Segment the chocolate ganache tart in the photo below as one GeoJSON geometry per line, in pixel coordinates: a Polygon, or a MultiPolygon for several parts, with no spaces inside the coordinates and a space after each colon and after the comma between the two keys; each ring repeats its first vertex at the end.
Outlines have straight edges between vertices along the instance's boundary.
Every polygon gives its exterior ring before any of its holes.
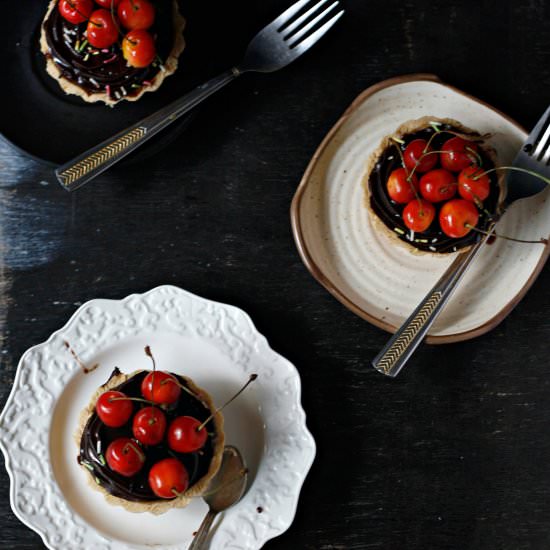
{"type": "Polygon", "coordinates": [[[386,136],[368,160],[363,184],[369,217],[376,230],[388,236],[392,242],[404,246],[413,254],[441,254],[467,250],[481,238],[498,215],[505,192],[503,177],[494,171],[497,162],[496,151],[487,144],[488,135],[483,135],[453,119],[428,116],[403,123],[392,135],[386,136]]]}
{"type": "Polygon", "coordinates": [[[96,391],[81,416],[75,439],[80,450],[76,460],[87,473],[91,485],[102,493],[110,504],[122,506],[129,511],[162,514],[173,508],[185,507],[193,498],[202,495],[220,467],[224,445],[223,417],[216,409],[209,394],[187,377],[156,370],[152,371],[142,370],[124,374],[116,368],[107,382],[96,391]]]}
{"type": "Polygon", "coordinates": [[[103,102],[110,106],[122,101],[137,101],[144,93],[158,90],[166,77],[174,73],[178,66],[178,58],[186,45],[182,35],[186,20],[179,13],[177,0],[94,0],[51,0],[41,27],[40,48],[46,59],[46,70],[59,84],[65,93],[77,95],[87,102],[103,102]]]}

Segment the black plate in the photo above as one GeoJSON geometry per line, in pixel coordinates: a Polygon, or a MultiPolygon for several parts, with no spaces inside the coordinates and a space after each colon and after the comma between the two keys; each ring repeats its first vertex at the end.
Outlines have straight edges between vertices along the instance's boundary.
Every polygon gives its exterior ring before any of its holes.
{"type": "MultiPolygon", "coordinates": [[[[124,102],[112,108],[102,104],[89,104],[77,96],[64,94],[57,82],[46,73],[45,60],[38,46],[40,26],[47,6],[47,2],[15,2],[10,5],[10,24],[5,29],[8,33],[2,49],[2,66],[6,76],[2,87],[3,111],[0,128],[3,137],[18,149],[36,159],[57,164],[67,161],[176,98],[178,87],[167,79],[158,91],[145,96],[135,103],[124,102]]],[[[148,156],[167,144],[185,127],[187,120],[183,119],[166,131],[150,141],[139,150],[142,157],[148,156]]]]}
{"type": "MultiPolygon", "coordinates": [[[[140,119],[164,106],[198,84],[234,63],[242,53],[242,41],[230,40],[230,31],[238,28],[238,17],[227,7],[217,8],[213,14],[211,3],[203,0],[183,4],[182,12],[189,22],[184,33],[188,46],[181,57],[178,70],[166,79],[157,91],[145,94],[138,102],[122,102],[112,108],[102,104],[89,104],[78,97],[65,94],[54,79],[45,72],[45,59],[39,48],[39,28],[47,8],[48,2],[11,2],[8,12],[0,23],[2,46],[0,50],[0,65],[2,72],[0,91],[1,108],[0,134],[17,149],[38,160],[58,164],[62,164],[140,119]]],[[[187,126],[188,118],[183,118],[139,149],[140,159],[149,156],[174,139],[187,126]]]]}

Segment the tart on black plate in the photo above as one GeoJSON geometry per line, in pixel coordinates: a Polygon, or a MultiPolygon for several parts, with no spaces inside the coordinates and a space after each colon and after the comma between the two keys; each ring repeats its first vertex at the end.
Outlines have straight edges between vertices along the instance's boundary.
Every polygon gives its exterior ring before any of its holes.
{"type": "Polygon", "coordinates": [[[51,0],[41,27],[40,48],[45,57],[47,71],[59,84],[65,93],[78,95],[87,102],[103,102],[111,106],[123,100],[136,101],[145,93],[158,89],[166,77],[174,73],[178,65],[178,58],[185,46],[182,32],[186,22],[179,13],[177,0],[51,0]]]}
{"type": "Polygon", "coordinates": [[[487,144],[487,137],[455,120],[446,118],[424,117],[402,124],[391,136],[386,136],[368,160],[366,175],[363,181],[370,218],[376,229],[386,234],[396,243],[404,245],[413,253],[448,253],[466,250],[478,241],[498,215],[500,205],[504,197],[503,179],[495,170],[497,159],[495,150],[487,144]]]}
{"type": "Polygon", "coordinates": [[[224,446],[223,416],[216,409],[209,394],[187,377],[156,370],[150,371],[143,370],[124,375],[116,368],[108,381],[96,391],[87,407],[82,413],[75,438],[79,449],[78,462],[88,474],[91,485],[101,491],[110,504],[122,506],[129,511],[162,514],[173,508],[185,507],[191,499],[202,494],[220,467],[224,446]]]}

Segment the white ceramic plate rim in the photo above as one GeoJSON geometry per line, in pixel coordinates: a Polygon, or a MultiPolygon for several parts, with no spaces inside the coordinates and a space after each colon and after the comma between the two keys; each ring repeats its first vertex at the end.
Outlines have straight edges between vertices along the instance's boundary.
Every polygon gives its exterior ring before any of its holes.
{"type": "MultiPolygon", "coordinates": [[[[163,285],[142,294],[132,294],[121,300],[94,299],[82,305],[62,328],[52,334],[47,341],[28,349],[23,355],[19,363],[10,395],[0,416],[0,447],[4,453],[6,466],[10,479],[10,501],[13,512],[21,521],[41,536],[44,543],[49,549],[73,548],[111,550],[122,550],[142,547],[105,538],[67,506],[49,464],[49,433],[40,438],[32,452],[47,463],[45,486],[48,492],[49,513],[57,514],[56,521],[45,521],[40,512],[30,514],[20,499],[27,477],[31,480],[41,472],[20,469],[25,460],[25,451],[22,447],[21,430],[11,431],[7,424],[17,415],[19,427],[37,419],[35,409],[19,407],[18,401],[28,389],[29,378],[23,376],[35,367],[37,359],[60,362],[58,355],[66,340],[92,311],[100,314],[109,311],[122,315],[121,320],[129,321],[129,326],[135,321],[124,307],[146,307],[153,316],[164,312],[155,311],[155,300],[172,300],[180,305],[185,301],[190,311],[200,309],[207,315],[219,315],[244,332],[230,335],[239,341],[239,353],[232,359],[245,371],[250,370],[249,363],[259,375],[257,385],[263,385],[260,413],[265,424],[264,449],[256,477],[242,500],[227,512],[214,534],[210,548],[258,549],[268,540],[283,533],[291,524],[295,515],[300,489],[315,457],[315,443],[305,424],[305,414],[301,405],[301,385],[298,372],[292,364],[270,348],[266,340],[257,330],[248,315],[237,307],[205,299],[171,285],[163,285]],[[68,526],[66,531],[78,532],[78,542],[67,540],[55,525],[58,519],[68,526]],[[265,503],[266,496],[270,497],[268,513],[258,514],[255,503],[265,503]],[[265,402],[274,394],[273,403],[265,402]],[[285,462],[280,460],[282,455],[289,459],[285,462]],[[273,412],[278,411],[276,420],[273,412]],[[246,500],[250,505],[244,506],[246,500]]],[[[63,379],[71,379],[80,368],[69,361],[58,382],[59,391],[49,405],[41,404],[50,427],[57,400],[63,392],[63,379]]],[[[130,332],[121,331],[121,337],[139,334],[145,326],[138,323],[130,332]]],[[[146,548],[170,550],[182,547],[179,543],[175,545],[153,545],[146,548]]],[[[97,337],[98,346],[107,346],[111,341],[97,337]]]]}

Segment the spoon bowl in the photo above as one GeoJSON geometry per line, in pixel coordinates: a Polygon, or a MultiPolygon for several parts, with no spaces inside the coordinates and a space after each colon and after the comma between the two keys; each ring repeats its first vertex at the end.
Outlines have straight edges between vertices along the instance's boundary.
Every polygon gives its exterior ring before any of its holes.
{"type": "Polygon", "coordinates": [[[205,543],[212,524],[217,514],[227,509],[240,500],[245,490],[247,483],[248,472],[241,454],[237,448],[233,446],[225,446],[222,458],[222,462],[219,470],[212,480],[207,491],[203,497],[205,501],[209,506],[209,510],[202,523],[192,543],[188,550],[198,550],[205,547],[205,543]]]}

